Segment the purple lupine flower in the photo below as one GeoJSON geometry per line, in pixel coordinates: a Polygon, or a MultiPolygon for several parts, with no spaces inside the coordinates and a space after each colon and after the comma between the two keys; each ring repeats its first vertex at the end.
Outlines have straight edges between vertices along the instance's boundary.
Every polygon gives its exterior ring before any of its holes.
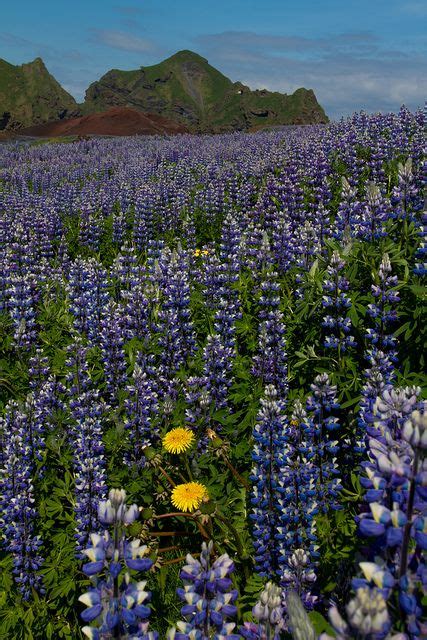
{"type": "Polygon", "coordinates": [[[397,312],[393,308],[393,304],[399,301],[400,297],[398,293],[395,289],[397,285],[397,276],[390,275],[392,269],[388,254],[384,254],[378,272],[379,285],[375,284],[371,287],[373,296],[376,300],[374,304],[369,304],[367,308],[367,313],[375,321],[375,327],[368,329],[366,337],[376,348],[387,354],[392,362],[396,362],[397,358],[396,353],[396,339],[389,332],[389,327],[397,318],[397,312]]]}
{"type": "Polygon", "coordinates": [[[393,217],[403,220],[410,220],[414,218],[414,213],[418,208],[421,202],[421,198],[418,190],[413,172],[413,162],[410,156],[404,163],[398,162],[398,185],[393,188],[391,199],[393,207],[393,217]]]}
{"type": "Polygon", "coordinates": [[[226,621],[238,613],[235,604],[238,594],[237,590],[231,589],[232,583],[230,576],[234,570],[234,564],[227,554],[222,555],[212,562],[213,542],[203,543],[199,561],[189,554],[186,558],[186,564],[179,573],[185,587],[177,589],[177,593],[183,603],[181,614],[186,620],[177,624],[177,628],[169,631],[168,637],[177,640],[191,640],[195,638],[205,638],[214,637],[218,639],[223,636],[232,640],[237,637],[232,633],[234,626],[226,621]],[[201,632],[200,636],[197,632],[201,632]]]}
{"type": "Polygon", "coordinates": [[[129,433],[130,450],[126,452],[125,459],[126,464],[144,467],[145,463],[144,449],[159,442],[159,428],[153,420],[158,412],[158,401],[154,384],[147,374],[139,364],[135,364],[131,384],[126,387],[129,396],[125,401],[125,426],[129,433]]]}
{"type": "Polygon", "coordinates": [[[254,356],[252,372],[264,385],[271,384],[276,388],[283,399],[288,391],[287,358],[285,338],[285,326],[283,320],[283,315],[278,308],[280,301],[278,293],[280,288],[277,279],[277,272],[268,272],[261,284],[261,296],[258,302],[260,308],[259,315],[260,323],[258,345],[258,353],[254,356]]]}
{"type": "Polygon", "coordinates": [[[124,333],[122,329],[122,317],[119,307],[111,301],[102,312],[102,316],[100,324],[100,333],[98,339],[100,345],[106,385],[106,391],[110,400],[117,400],[117,392],[126,383],[126,360],[123,346],[125,341],[124,333]]]}
{"type": "Polygon", "coordinates": [[[313,223],[305,220],[302,229],[293,232],[293,250],[295,258],[295,264],[304,272],[309,271],[315,260],[317,255],[320,255],[322,248],[319,241],[318,231],[313,223]]]}
{"type": "Polygon", "coordinates": [[[32,274],[28,273],[24,275],[16,275],[10,276],[6,292],[7,296],[7,308],[12,319],[14,327],[14,341],[17,347],[29,349],[36,340],[37,335],[36,328],[36,306],[39,296],[35,277],[32,274]]]}
{"type": "MultiPolygon", "coordinates": [[[[337,640],[352,640],[357,637],[363,640],[407,640],[407,636],[401,633],[392,635],[388,634],[391,629],[391,621],[386,600],[381,590],[377,588],[361,587],[356,590],[355,597],[350,601],[346,607],[347,618],[348,622],[344,620],[335,606],[331,607],[329,611],[329,618],[331,625],[335,631],[337,640]]],[[[333,640],[333,636],[323,633],[318,640],[333,640]]]]}
{"type": "Polygon", "coordinates": [[[374,437],[369,440],[368,461],[362,464],[367,477],[362,479],[362,484],[367,490],[365,497],[371,511],[362,513],[358,519],[360,532],[374,541],[370,546],[368,557],[371,561],[360,564],[365,578],[353,580],[355,588],[373,583],[382,588],[385,599],[397,599],[403,621],[411,639],[420,637],[427,629],[422,620],[421,598],[425,585],[422,576],[425,572],[425,552],[427,548],[427,496],[425,490],[427,435],[426,403],[417,402],[417,393],[410,389],[400,390],[391,389],[374,404],[374,437]]]}
{"type": "Polygon", "coordinates": [[[99,213],[96,211],[94,206],[88,201],[82,199],[82,203],[85,202],[81,206],[79,225],[79,243],[83,246],[93,250],[93,251],[98,252],[99,248],[102,229],[102,222],[99,213]]]}
{"type": "Polygon", "coordinates": [[[85,416],[72,431],[73,443],[73,463],[75,475],[75,492],[76,500],[75,504],[77,553],[81,551],[87,543],[88,537],[91,532],[97,531],[97,508],[99,500],[104,498],[106,494],[106,478],[104,452],[104,446],[102,440],[102,428],[100,420],[94,417],[85,416]]]}
{"type": "Polygon", "coordinates": [[[278,212],[272,231],[272,248],[277,266],[277,270],[281,275],[287,272],[293,264],[294,260],[294,254],[295,246],[293,240],[292,224],[288,216],[286,211],[278,212]]]}
{"type": "Polygon", "coordinates": [[[33,356],[29,359],[28,373],[29,375],[29,385],[32,390],[40,387],[49,375],[49,366],[48,357],[43,356],[43,352],[39,347],[33,356]]]}
{"type": "Polygon", "coordinates": [[[91,388],[92,384],[89,374],[88,363],[87,364],[88,347],[84,346],[81,337],[77,336],[71,344],[67,348],[68,357],[66,358],[65,365],[67,369],[66,379],[69,396],[78,398],[82,393],[87,391],[91,388]]]}
{"type": "Polygon", "coordinates": [[[361,206],[359,200],[358,202],[356,190],[351,186],[347,179],[343,176],[342,179],[342,192],[341,199],[335,221],[337,230],[335,235],[339,238],[343,238],[346,243],[355,233],[355,222],[359,219],[361,206]]]}
{"type": "Polygon", "coordinates": [[[224,344],[220,335],[215,334],[207,336],[207,341],[203,351],[203,371],[206,381],[205,385],[210,397],[216,409],[223,409],[228,407],[228,392],[232,382],[232,373],[234,353],[234,349],[224,344]]]}
{"type": "Polygon", "coordinates": [[[311,592],[312,586],[316,579],[315,571],[318,557],[315,517],[319,511],[316,486],[317,470],[312,460],[315,451],[313,433],[307,427],[307,415],[301,402],[297,400],[294,405],[291,419],[284,432],[282,450],[277,453],[281,471],[278,486],[280,513],[280,525],[277,530],[277,538],[280,542],[279,568],[278,573],[282,586],[288,590],[293,587],[303,599],[306,607],[312,608],[316,598],[311,592]]]}
{"type": "Polygon", "coordinates": [[[39,453],[32,450],[31,438],[28,432],[29,418],[14,401],[6,406],[6,417],[0,420],[0,430],[2,445],[0,461],[0,523],[2,527],[1,543],[13,558],[13,574],[15,582],[24,599],[29,601],[33,590],[43,593],[42,577],[38,573],[43,561],[40,552],[42,541],[35,531],[35,523],[37,512],[34,506],[35,501],[32,477],[34,470],[34,458],[39,453]]]}
{"type": "Polygon", "coordinates": [[[339,508],[338,497],[341,487],[335,455],[339,452],[339,445],[337,440],[333,440],[331,436],[340,426],[337,418],[332,415],[333,411],[339,408],[336,393],[336,386],[330,383],[329,376],[325,373],[317,376],[311,386],[312,393],[307,400],[307,410],[312,413],[308,418],[306,429],[308,436],[313,442],[311,456],[314,466],[317,501],[323,511],[339,508]]]}
{"type": "Polygon", "coordinates": [[[350,319],[347,315],[347,311],[351,306],[351,302],[346,292],[349,287],[349,282],[340,272],[344,269],[345,263],[341,258],[338,252],[334,251],[326,271],[327,277],[323,284],[324,295],[322,301],[323,307],[330,312],[325,316],[322,325],[326,333],[324,347],[336,350],[339,358],[343,352],[356,345],[354,338],[350,333],[351,329],[351,323],[350,319]]]}
{"type": "Polygon", "coordinates": [[[214,327],[216,332],[220,337],[225,347],[231,348],[235,351],[236,337],[236,321],[242,317],[242,315],[238,305],[238,301],[234,299],[220,298],[215,315],[214,327]]]}
{"type": "Polygon", "coordinates": [[[257,622],[248,622],[238,629],[241,635],[245,640],[280,640],[283,631],[287,629],[285,610],[283,606],[283,601],[282,590],[272,582],[268,582],[260,594],[257,602],[252,610],[252,614],[257,622]]]}
{"type": "Polygon", "coordinates": [[[187,406],[185,411],[186,415],[186,423],[188,423],[189,428],[195,429],[200,421],[209,421],[209,409],[211,405],[211,398],[206,387],[206,378],[203,376],[191,376],[186,379],[185,398],[186,404],[187,406]]]}
{"type": "Polygon", "coordinates": [[[111,270],[111,275],[116,279],[119,292],[122,296],[124,291],[131,291],[139,282],[141,277],[142,271],[141,267],[138,263],[138,258],[136,250],[132,245],[125,243],[116,257],[111,270]]]}
{"type": "Polygon", "coordinates": [[[100,502],[98,506],[99,529],[101,525],[112,528],[112,534],[106,529],[102,535],[94,532],[90,536],[90,545],[82,553],[90,561],[83,565],[82,570],[92,580],[92,587],[78,599],[87,607],[81,615],[84,621],[90,624],[82,628],[84,635],[93,640],[107,640],[107,638],[120,637],[138,638],[142,640],[157,640],[159,634],[148,630],[148,621],[151,611],[149,605],[151,594],[145,589],[146,581],[133,582],[128,571],[148,571],[154,562],[147,557],[149,549],[138,540],[128,541],[125,536],[125,526],[135,521],[138,516],[138,507],[134,504],[129,507],[125,504],[126,491],[114,489],[109,492],[108,500],[100,502]]]}
{"type": "Polygon", "coordinates": [[[370,365],[364,372],[366,381],[362,388],[359,408],[356,438],[356,443],[354,448],[357,453],[365,453],[367,444],[367,435],[371,424],[373,420],[373,408],[377,398],[393,381],[395,374],[395,367],[386,354],[374,348],[365,353],[370,365]]]}
{"type": "Polygon", "coordinates": [[[261,399],[261,406],[253,432],[253,436],[255,441],[252,454],[253,466],[250,478],[252,483],[251,501],[252,509],[250,516],[253,523],[253,530],[252,535],[255,552],[255,571],[263,577],[275,577],[279,571],[281,563],[280,557],[282,553],[286,554],[286,543],[283,539],[281,521],[283,507],[281,501],[281,454],[285,437],[285,430],[284,401],[278,398],[276,389],[270,385],[265,388],[265,397],[261,399]]]}
{"type": "Polygon", "coordinates": [[[357,235],[365,240],[372,241],[385,235],[384,226],[385,222],[390,218],[391,214],[390,204],[388,200],[383,198],[380,188],[373,182],[371,181],[366,184],[366,200],[361,209],[359,218],[356,224],[357,231],[357,235]]]}
{"type": "Polygon", "coordinates": [[[70,302],[70,310],[74,318],[74,325],[76,330],[80,333],[85,333],[92,344],[98,344],[98,339],[100,331],[102,312],[110,297],[107,288],[107,272],[93,257],[86,260],[78,258],[71,264],[69,278],[67,285],[70,302]]]}
{"type": "MultiPolygon", "coordinates": [[[[419,276],[425,276],[427,273],[427,209],[422,214],[421,224],[418,235],[422,238],[416,252],[416,259],[417,261],[414,269],[414,273],[419,276]]],[[[427,169],[426,167],[426,175],[427,173],[427,169]]],[[[427,163],[426,163],[425,162],[427,168],[427,163]]]]}
{"type": "Polygon", "coordinates": [[[161,350],[159,358],[160,362],[158,369],[158,387],[159,399],[163,400],[166,396],[175,397],[177,384],[177,372],[196,351],[196,337],[191,316],[190,304],[189,267],[188,256],[182,249],[172,252],[166,249],[161,252],[159,260],[154,262],[151,273],[152,284],[159,288],[161,296],[160,309],[156,314],[156,320],[153,330],[158,335],[157,340],[161,350]]]}

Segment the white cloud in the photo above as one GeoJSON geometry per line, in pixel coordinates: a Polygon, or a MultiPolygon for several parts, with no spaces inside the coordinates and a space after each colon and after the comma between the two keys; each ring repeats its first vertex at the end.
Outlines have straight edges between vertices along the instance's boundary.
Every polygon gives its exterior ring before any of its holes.
{"type": "Polygon", "coordinates": [[[153,42],[148,39],[139,37],[123,31],[110,30],[92,29],[92,40],[98,43],[114,48],[132,52],[152,52],[156,48],[153,42]]]}
{"type": "Polygon", "coordinates": [[[413,2],[408,2],[404,3],[400,8],[400,12],[401,12],[417,16],[427,16],[427,6],[425,2],[419,2],[415,1],[413,2]]]}
{"type": "Polygon", "coordinates": [[[241,80],[252,88],[261,88],[290,93],[302,86],[313,89],[318,99],[330,117],[334,118],[349,114],[357,110],[378,111],[398,110],[403,102],[412,109],[422,105],[427,94],[427,53],[396,49],[391,51],[385,48],[380,39],[370,33],[345,33],[334,36],[310,39],[290,36],[271,36],[248,32],[224,32],[197,37],[195,41],[202,54],[208,57],[210,62],[234,80],[241,80]]]}

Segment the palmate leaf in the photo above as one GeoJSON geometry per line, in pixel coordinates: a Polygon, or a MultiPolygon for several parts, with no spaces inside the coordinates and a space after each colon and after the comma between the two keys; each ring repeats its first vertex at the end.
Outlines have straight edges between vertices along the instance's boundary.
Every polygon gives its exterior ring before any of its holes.
{"type": "Polygon", "coordinates": [[[256,574],[252,574],[247,580],[244,588],[241,593],[237,603],[239,609],[239,613],[243,621],[253,621],[252,610],[258,599],[259,595],[264,587],[265,583],[265,580],[256,574]]]}
{"type": "Polygon", "coordinates": [[[334,637],[334,631],[328,621],[324,618],[320,612],[314,611],[308,612],[308,616],[317,634],[326,633],[334,637]]]}

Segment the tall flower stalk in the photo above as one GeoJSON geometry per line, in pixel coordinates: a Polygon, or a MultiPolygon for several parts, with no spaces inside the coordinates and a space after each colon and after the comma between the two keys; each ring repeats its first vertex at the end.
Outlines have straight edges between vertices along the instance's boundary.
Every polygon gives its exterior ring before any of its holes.
{"type": "Polygon", "coordinates": [[[82,628],[84,635],[92,640],[107,640],[115,638],[128,638],[144,640],[157,640],[158,636],[157,632],[148,630],[149,624],[148,620],[151,612],[149,605],[151,594],[146,588],[146,581],[132,581],[130,571],[144,572],[150,569],[153,562],[148,556],[148,547],[140,544],[140,540],[127,541],[125,533],[125,527],[135,521],[138,516],[138,509],[136,505],[127,506],[125,502],[126,494],[124,490],[113,489],[109,493],[108,500],[100,502],[98,506],[99,526],[106,527],[103,534],[94,533],[90,534],[90,545],[82,552],[89,561],[82,566],[83,573],[90,578],[92,585],[88,592],[78,598],[87,608],[81,614],[84,621],[90,623],[82,628]]]}
{"type": "Polygon", "coordinates": [[[234,570],[234,564],[227,554],[221,555],[212,562],[213,544],[211,540],[208,544],[202,542],[202,549],[198,560],[189,554],[186,558],[186,563],[179,574],[185,585],[177,590],[178,595],[183,602],[181,613],[186,620],[178,623],[175,628],[170,630],[168,634],[168,640],[191,640],[200,638],[200,640],[218,640],[222,639],[237,640],[239,636],[233,633],[235,625],[227,621],[237,614],[237,608],[234,604],[238,594],[232,587],[231,575],[234,570]]]}
{"type": "Polygon", "coordinates": [[[383,589],[386,599],[397,599],[401,617],[411,640],[421,637],[427,632],[427,627],[422,619],[421,597],[427,586],[426,556],[427,544],[427,504],[425,488],[425,478],[427,471],[427,424],[426,403],[419,403],[416,394],[410,389],[392,390],[384,392],[378,399],[374,407],[373,437],[369,440],[368,461],[363,464],[366,476],[362,484],[367,488],[366,497],[370,511],[361,514],[359,524],[360,532],[372,540],[368,562],[360,563],[365,578],[353,581],[356,587],[369,585],[373,582],[383,589]]]}

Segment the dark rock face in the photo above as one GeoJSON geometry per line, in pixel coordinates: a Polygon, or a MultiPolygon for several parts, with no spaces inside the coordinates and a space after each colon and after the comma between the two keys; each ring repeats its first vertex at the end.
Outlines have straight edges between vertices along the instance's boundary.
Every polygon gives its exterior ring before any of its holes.
{"type": "Polygon", "coordinates": [[[3,112],[3,113],[0,117],[0,131],[6,129],[9,122],[10,122],[11,118],[11,113],[9,112],[3,112]]]}
{"type": "Polygon", "coordinates": [[[269,115],[269,111],[267,110],[263,110],[260,109],[256,110],[251,110],[250,113],[255,116],[262,117],[268,117],[269,115]]]}

